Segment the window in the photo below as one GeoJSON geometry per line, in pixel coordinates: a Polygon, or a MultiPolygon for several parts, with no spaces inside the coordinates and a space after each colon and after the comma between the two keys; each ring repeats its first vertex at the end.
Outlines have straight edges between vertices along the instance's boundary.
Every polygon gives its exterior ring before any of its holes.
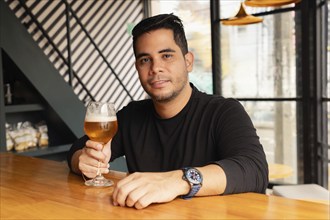
{"type": "Polygon", "coordinates": [[[277,163],[287,165],[293,169],[293,174],[288,178],[274,180],[275,183],[293,184],[300,183],[317,183],[330,188],[330,178],[328,173],[330,153],[330,91],[330,75],[326,68],[330,68],[330,59],[325,60],[326,55],[330,58],[330,35],[328,30],[330,26],[329,11],[325,10],[330,5],[329,1],[323,0],[308,1],[304,0],[297,4],[292,4],[276,8],[270,7],[245,7],[247,12],[264,18],[262,23],[240,26],[225,26],[220,23],[221,19],[230,17],[236,14],[242,1],[238,0],[229,1],[225,0],[192,0],[188,1],[172,0],[152,0],[152,14],[167,13],[174,13],[182,19],[186,29],[189,47],[196,55],[195,71],[190,75],[190,80],[200,89],[210,93],[214,91],[226,97],[232,97],[238,99],[243,105],[252,119],[264,148],[269,164],[277,163]],[[220,38],[219,48],[211,48],[212,39],[219,39],[220,38]],[[214,60],[219,60],[218,64],[212,71],[212,52],[214,60]],[[220,27],[220,37],[216,31],[211,33],[209,28],[220,27]],[[321,76],[323,80],[315,86],[313,80],[317,81],[321,76]],[[328,34],[328,42],[323,42],[326,38],[322,35],[328,34]],[[326,23],[325,17],[328,19],[328,27],[324,27],[326,23]],[[312,102],[308,96],[313,92],[312,102]],[[319,94],[322,89],[322,98],[319,94]]]}
{"type": "MultiPolygon", "coordinates": [[[[288,12],[263,16],[263,22],[255,24],[240,26],[229,26],[221,25],[220,29],[221,72],[222,73],[221,82],[222,94],[226,97],[234,97],[241,101],[241,102],[249,114],[256,128],[266,154],[267,160],[269,164],[285,164],[293,169],[293,174],[288,178],[275,180],[278,182],[294,184],[298,182],[297,173],[297,131],[296,124],[297,118],[296,103],[298,99],[296,92],[296,54],[295,31],[295,14],[293,10],[288,12]]],[[[220,1],[220,16],[223,18],[234,16],[240,5],[240,1],[220,1]]],[[[252,8],[244,7],[248,10],[261,10],[258,8],[252,8]]]]}

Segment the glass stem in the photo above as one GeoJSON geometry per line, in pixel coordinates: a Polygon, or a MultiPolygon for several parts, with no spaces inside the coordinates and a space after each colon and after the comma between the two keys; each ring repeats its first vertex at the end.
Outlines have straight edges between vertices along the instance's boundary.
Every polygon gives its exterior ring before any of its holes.
{"type": "Polygon", "coordinates": [[[98,161],[98,165],[96,178],[97,177],[101,177],[102,175],[100,169],[100,163],[102,162],[98,161]]]}

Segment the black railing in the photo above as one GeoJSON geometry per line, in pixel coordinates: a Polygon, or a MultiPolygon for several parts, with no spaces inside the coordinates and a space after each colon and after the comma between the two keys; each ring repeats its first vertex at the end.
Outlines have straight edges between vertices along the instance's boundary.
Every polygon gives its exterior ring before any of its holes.
{"type": "Polygon", "coordinates": [[[75,0],[70,1],[64,0],[59,1],[15,0],[5,0],[11,9],[26,27],[39,46],[45,53],[58,71],[73,89],[80,99],[85,103],[90,100],[110,100],[115,102],[118,107],[124,106],[130,100],[143,98],[144,93],[137,76],[134,66],[134,56],[131,45],[131,40],[124,28],[128,23],[136,23],[144,17],[144,1],[128,0],[99,0],[101,1],[75,0]],[[123,47],[118,48],[119,44],[123,47]]]}
{"type": "MultiPolygon", "coordinates": [[[[86,35],[88,39],[89,39],[91,43],[99,54],[99,56],[100,56],[114,75],[120,84],[123,88],[124,90],[131,99],[133,99],[133,98],[130,93],[126,88],[125,86],[120,79],[113,68],[112,68],[110,64],[107,60],[105,56],[104,56],[102,52],[99,48],[98,46],[90,35],[88,31],[86,30],[84,26],[81,22],[80,20],[72,9],[71,7],[68,7],[71,14],[76,20],[78,24],[79,24],[81,28],[86,35]]],[[[66,0],[61,0],[67,4],[65,5],[69,5],[66,0]]]]}
{"type": "MultiPolygon", "coordinates": [[[[35,16],[31,13],[31,11],[26,5],[24,0],[19,0],[20,4],[20,6],[24,8],[25,9],[25,13],[31,18],[31,22],[27,23],[25,23],[25,26],[27,29],[32,25],[32,21],[36,26],[37,26],[38,30],[42,32],[44,38],[46,38],[48,42],[48,44],[50,44],[56,52],[58,56],[62,61],[62,62],[68,66],[72,65],[65,59],[63,55],[59,50],[50,37],[46,31],[38,21],[35,16]]],[[[87,93],[90,99],[94,100],[93,96],[92,96],[81,81],[79,77],[72,71],[72,73],[74,76],[84,89],[86,93],[87,93]]],[[[8,1],[8,3],[12,2],[13,1],[8,1]]]]}

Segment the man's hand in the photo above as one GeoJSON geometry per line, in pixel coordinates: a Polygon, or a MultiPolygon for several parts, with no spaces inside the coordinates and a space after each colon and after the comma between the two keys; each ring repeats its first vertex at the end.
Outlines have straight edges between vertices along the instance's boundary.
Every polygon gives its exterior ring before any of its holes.
{"type": "Polygon", "coordinates": [[[94,178],[97,174],[98,170],[98,166],[100,169],[100,173],[108,173],[109,171],[109,165],[108,163],[110,159],[111,153],[110,145],[111,141],[110,141],[106,144],[104,146],[100,143],[89,140],[86,142],[86,146],[82,149],[78,158],[78,168],[81,172],[83,174],[89,178],[94,178]]]}
{"type": "Polygon", "coordinates": [[[113,196],[113,204],[123,206],[134,207],[137,209],[141,209],[146,207],[152,203],[162,203],[171,201],[175,199],[178,195],[182,195],[188,193],[190,187],[188,183],[182,179],[182,173],[181,169],[176,171],[167,172],[159,173],[134,173],[123,179],[118,182],[114,189],[113,196]]]}

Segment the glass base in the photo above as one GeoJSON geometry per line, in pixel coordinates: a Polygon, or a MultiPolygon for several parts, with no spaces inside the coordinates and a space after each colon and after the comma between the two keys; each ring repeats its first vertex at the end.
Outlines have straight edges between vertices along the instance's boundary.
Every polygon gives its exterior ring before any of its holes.
{"type": "Polygon", "coordinates": [[[109,180],[105,178],[102,176],[98,176],[93,179],[85,181],[85,185],[89,186],[104,187],[112,186],[114,184],[112,180],[109,180]]]}

